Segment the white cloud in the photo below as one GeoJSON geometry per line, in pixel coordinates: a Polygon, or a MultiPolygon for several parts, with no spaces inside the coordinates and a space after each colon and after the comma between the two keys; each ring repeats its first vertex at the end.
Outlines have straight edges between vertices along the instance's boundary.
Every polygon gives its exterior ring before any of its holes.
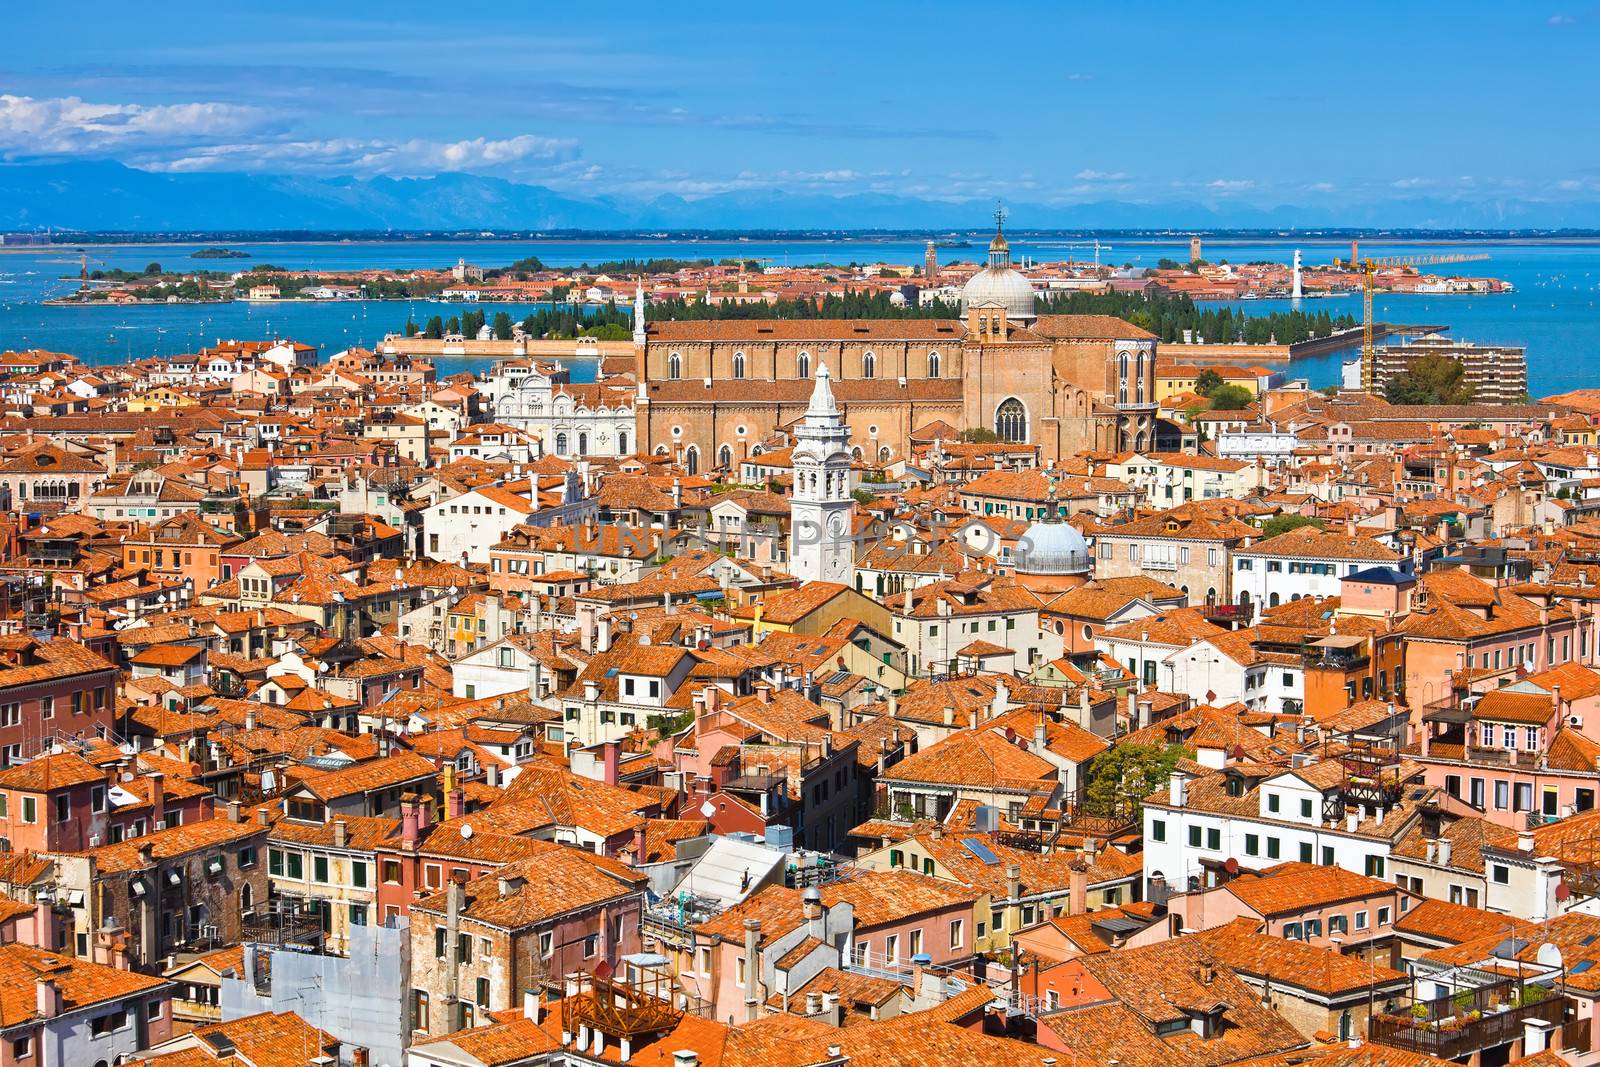
{"type": "Polygon", "coordinates": [[[525,135],[504,139],[476,138],[452,142],[411,139],[400,142],[348,138],[338,139],[228,143],[205,146],[169,159],[152,160],[139,164],[145,169],[167,172],[234,171],[274,170],[291,164],[300,171],[351,173],[362,175],[424,176],[444,172],[502,173],[512,175],[571,161],[578,153],[576,141],[525,135]]]}
{"type": "Polygon", "coordinates": [[[212,102],[200,102],[169,105],[111,104],[88,102],[78,97],[38,98],[0,93],[0,157],[9,158],[90,154],[107,150],[191,143],[208,138],[234,136],[268,126],[270,114],[256,107],[212,102]]]}
{"type": "Polygon", "coordinates": [[[1076,173],[1075,178],[1084,182],[1119,182],[1127,179],[1127,175],[1122,172],[1108,172],[1086,168],[1076,173]]]}
{"type": "Polygon", "coordinates": [[[1557,14],[1550,16],[1547,20],[1547,24],[1554,27],[1574,25],[1578,21],[1573,16],[1565,14],[1557,14]]]}
{"type": "Polygon", "coordinates": [[[1421,177],[1410,177],[1408,178],[1398,179],[1390,183],[1392,187],[1398,189],[1405,189],[1424,188],[1435,184],[1433,179],[1421,177]]]}
{"type": "Polygon", "coordinates": [[[1207,188],[1216,192],[1240,192],[1254,188],[1256,183],[1252,180],[1244,179],[1216,179],[1208,183],[1207,188]]]}
{"type": "Polygon", "coordinates": [[[1095,79],[1095,75],[1091,73],[1085,73],[1080,72],[1067,74],[1067,80],[1072,81],[1091,81],[1095,79]]]}

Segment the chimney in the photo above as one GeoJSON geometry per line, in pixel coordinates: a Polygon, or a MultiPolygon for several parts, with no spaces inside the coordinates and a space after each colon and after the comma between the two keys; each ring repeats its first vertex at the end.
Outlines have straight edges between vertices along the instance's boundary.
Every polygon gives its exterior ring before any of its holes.
{"type": "Polygon", "coordinates": [[[1437,842],[1437,858],[1439,865],[1447,867],[1451,865],[1452,849],[1452,843],[1450,839],[1446,838],[1440,838],[1437,842]]]}
{"type": "Polygon", "coordinates": [[[460,818],[466,814],[465,805],[465,794],[463,789],[458,786],[449,790],[446,796],[447,806],[447,818],[452,819],[460,818]]]}
{"type": "Polygon", "coordinates": [[[334,847],[342,849],[348,847],[348,824],[346,820],[341,818],[334,821],[333,826],[333,841],[334,847]]]}
{"type": "Polygon", "coordinates": [[[1080,859],[1069,864],[1069,914],[1080,915],[1087,913],[1088,862],[1084,859],[1080,859]]]}
{"type": "Polygon", "coordinates": [[[943,710],[943,724],[948,727],[953,726],[955,710],[952,706],[946,705],[943,710]]]}
{"type": "Polygon", "coordinates": [[[255,730],[257,723],[255,709],[248,706],[245,712],[244,725],[244,730],[255,730]]]}
{"type": "Polygon", "coordinates": [[[746,1021],[753,1022],[757,1018],[760,1006],[760,998],[758,990],[760,982],[759,939],[761,923],[756,919],[746,919],[743,924],[745,947],[745,999],[746,1021]]]}
{"type": "Polygon", "coordinates": [[[351,1061],[352,1067],[369,1067],[369,1049],[364,1046],[353,1046],[351,1050],[351,1061]]]}
{"type": "Polygon", "coordinates": [[[758,684],[754,687],[757,698],[761,704],[772,704],[772,687],[769,683],[763,682],[758,684]]]}
{"type": "Polygon", "coordinates": [[[647,849],[647,839],[646,824],[642,823],[634,829],[632,842],[635,866],[646,863],[647,849]]]}
{"type": "Polygon", "coordinates": [[[408,795],[401,799],[400,804],[402,835],[402,846],[408,850],[415,849],[419,841],[420,825],[419,821],[418,800],[414,796],[408,795]]]}
{"type": "Polygon", "coordinates": [[[150,817],[152,825],[163,822],[165,810],[164,777],[163,772],[155,771],[148,775],[150,782],[149,788],[151,812],[150,817]]]}
{"type": "Polygon", "coordinates": [[[270,826],[271,822],[270,815],[270,809],[264,805],[257,808],[256,813],[257,823],[262,826],[270,826]]]}
{"type": "Polygon", "coordinates": [[[63,1003],[61,991],[53,979],[39,978],[35,981],[36,999],[36,1012],[42,1019],[53,1019],[61,1013],[63,1003]]]}
{"type": "Polygon", "coordinates": [[[1006,882],[1008,899],[1014,901],[1020,898],[1022,890],[1021,883],[1021,864],[1010,864],[1006,870],[1006,882]]]}
{"type": "Polygon", "coordinates": [[[1531,854],[1534,851],[1536,843],[1534,833],[1530,830],[1523,830],[1518,832],[1517,839],[1517,847],[1518,851],[1531,854]]]}
{"type": "Polygon", "coordinates": [[[1183,772],[1175,770],[1169,774],[1169,803],[1175,807],[1182,807],[1186,805],[1187,799],[1187,779],[1183,772]]]}
{"type": "Polygon", "coordinates": [[[680,1050],[673,1053],[672,1067],[699,1067],[699,1057],[697,1052],[689,1050],[680,1050]]]}
{"type": "Polygon", "coordinates": [[[233,823],[240,823],[242,816],[242,806],[239,801],[235,800],[227,803],[226,807],[228,820],[233,823]]]}

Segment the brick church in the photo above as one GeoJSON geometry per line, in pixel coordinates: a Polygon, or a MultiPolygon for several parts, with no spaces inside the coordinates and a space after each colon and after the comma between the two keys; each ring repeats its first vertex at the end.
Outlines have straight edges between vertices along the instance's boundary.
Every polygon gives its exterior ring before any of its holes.
{"type": "Polygon", "coordinates": [[[1155,424],[1154,370],[1157,342],[1152,334],[1110,315],[1035,315],[1033,287],[1011,264],[1008,242],[998,229],[983,268],[963,288],[961,319],[662,321],[636,325],[637,424],[641,451],[673,456],[692,472],[735,468],[774,427],[788,427],[805,416],[817,368],[825,362],[832,372],[832,389],[858,458],[884,463],[907,454],[912,438],[939,420],[959,429],[984,426],[1003,440],[1039,444],[1044,463],[1086,451],[1138,450],[1152,446],[1155,424]]]}

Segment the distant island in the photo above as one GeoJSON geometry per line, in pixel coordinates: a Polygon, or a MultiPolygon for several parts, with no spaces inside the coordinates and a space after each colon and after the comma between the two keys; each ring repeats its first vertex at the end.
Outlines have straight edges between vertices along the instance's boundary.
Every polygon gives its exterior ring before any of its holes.
{"type": "Polygon", "coordinates": [[[191,258],[202,259],[238,259],[251,258],[251,253],[222,247],[206,247],[198,250],[191,254],[191,258]]]}

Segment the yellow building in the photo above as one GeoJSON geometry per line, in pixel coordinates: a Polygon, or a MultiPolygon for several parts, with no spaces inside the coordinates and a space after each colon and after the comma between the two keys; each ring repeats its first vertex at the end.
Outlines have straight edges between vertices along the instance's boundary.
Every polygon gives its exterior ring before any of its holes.
{"type": "Polygon", "coordinates": [[[1272,379],[1279,373],[1263,367],[1203,366],[1189,364],[1159,365],[1155,371],[1154,385],[1156,400],[1159,404],[1176,395],[1195,392],[1199,376],[1206,371],[1214,371],[1225,384],[1236,385],[1245,389],[1253,398],[1272,385],[1272,379]]]}
{"type": "Polygon", "coordinates": [[[126,409],[130,413],[155,413],[165,409],[198,407],[200,402],[193,397],[168,387],[159,386],[129,398],[126,409]]]}

